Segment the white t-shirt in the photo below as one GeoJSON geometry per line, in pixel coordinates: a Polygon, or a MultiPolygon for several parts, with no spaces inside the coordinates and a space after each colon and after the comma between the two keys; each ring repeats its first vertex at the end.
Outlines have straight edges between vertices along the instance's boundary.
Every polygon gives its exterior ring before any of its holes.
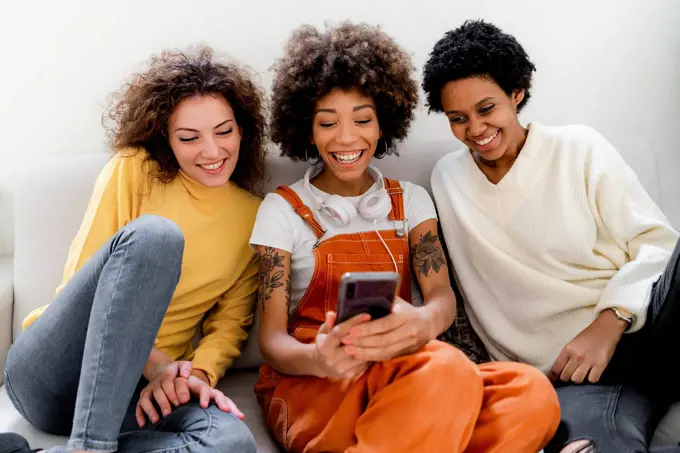
{"type": "MultiPolygon", "coordinates": [[[[276,193],[270,193],[265,198],[259,208],[250,241],[251,246],[261,245],[275,248],[291,253],[291,313],[303,296],[312,279],[315,262],[312,248],[318,240],[313,230],[293,209],[289,202],[276,193]]],[[[303,179],[289,186],[313,212],[317,221],[326,232],[322,240],[328,239],[336,235],[375,231],[373,221],[365,220],[358,214],[350,224],[343,226],[317,210],[318,204],[305,187],[303,179]]],[[[403,191],[407,232],[424,221],[437,218],[434,205],[427,191],[422,187],[409,182],[400,181],[403,191]]],[[[394,229],[394,225],[387,217],[377,221],[377,229],[382,230],[394,229]]],[[[363,195],[358,197],[345,197],[356,209],[363,195]]],[[[329,195],[310,184],[311,189],[316,196],[329,197],[329,195]]],[[[381,185],[377,181],[366,193],[378,190],[381,185]]],[[[419,291],[413,291],[414,303],[418,305],[419,291]]]]}

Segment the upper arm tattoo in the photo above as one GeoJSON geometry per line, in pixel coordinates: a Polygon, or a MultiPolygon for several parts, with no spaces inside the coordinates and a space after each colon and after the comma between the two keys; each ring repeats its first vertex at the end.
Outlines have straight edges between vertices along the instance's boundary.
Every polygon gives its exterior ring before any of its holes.
{"type": "MultiPolygon", "coordinates": [[[[258,297],[261,308],[264,312],[266,303],[270,298],[274,289],[284,286],[283,278],[284,272],[283,261],[284,257],[279,255],[278,251],[271,247],[264,247],[264,251],[259,254],[259,272],[258,270],[260,284],[258,297]]],[[[290,293],[288,290],[287,303],[289,305],[290,293]]],[[[287,290],[289,289],[289,285],[287,281],[287,290]]]]}
{"type": "Polygon", "coordinates": [[[421,235],[420,240],[411,246],[411,253],[413,265],[418,274],[427,277],[430,273],[430,269],[437,273],[445,266],[446,262],[443,255],[443,251],[439,240],[439,236],[428,231],[425,235],[421,235]]]}

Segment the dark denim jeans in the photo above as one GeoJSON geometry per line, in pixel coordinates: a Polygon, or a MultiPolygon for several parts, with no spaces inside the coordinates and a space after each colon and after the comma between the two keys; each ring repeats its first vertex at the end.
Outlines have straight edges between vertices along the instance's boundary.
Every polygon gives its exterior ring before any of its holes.
{"type": "Polygon", "coordinates": [[[680,342],[680,242],[678,242],[665,271],[653,287],[645,325],[639,332],[624,335],[599,384],[567,385],[558,385],[557,391],[562,410],[562,422],[555,437],[546,449],[547,453],[558,452],[566,445],[581,438],[591,441],[596,453],[645,453],[650,451],[680,453],[680,446],[654,450],[649,450],[649,443],[658,423],[670,404],[680,401],[680,387],[677,376],[672,369],[676,366],[674,355],[680,342]]]}
{"type": "Polygon", "coordinates": [[[156,424],[140,430],[136,425],[134,409],[141,375],[180,276],[184,243],[183,233],[173,222],[157,216],[142,216],[122,228],[94,255],[81,268],[56,297],[44,314],[19,336],[8,353],[5,368],[5,381],[8,394],[17,409],[27,421],[45,432],[69,436],[68,449],[132,453],[151,452],[255,452],[255,443],[246,425],[231,414],[221,412],[214,406],[204,409],[194,402],[174,409],[173,413],[156,424]]]}

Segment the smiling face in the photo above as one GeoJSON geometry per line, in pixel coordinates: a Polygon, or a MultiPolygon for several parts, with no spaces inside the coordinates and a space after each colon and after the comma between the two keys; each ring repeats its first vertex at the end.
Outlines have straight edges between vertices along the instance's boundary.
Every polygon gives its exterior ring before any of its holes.
{"type": "Polygon", "coordinates": [[[375,152],[381,133],[378,121],[374,100],[355,89],[349,90],[342,90],[336,89],[321,97],[316,103],[313,120],[312,135],[312,142],[317,148],[321,157],[325,164],[325,171],[331,173],[335,180],[346,183],[355,183],[365,178],[368,173],[368,166],[375,152]]]}
{"type": "Polygon", "coordinates": [[[517,107],[524,97],[524,90],[519,90],[509,96],[494,82],[485,78],[471,77],[449,82],[441,89],[442,105],[450,123],[450,127],[455,137],[486,161],[496,161],[504,157],[513,158],[522,146],[525,136],[525,132],[518,120],[517,113],[517,107]]]}
{"type": "Polygon", "coordinates": [[[222,95],[206,95],[184,99],[176,106],[169,118],[168,125],[169,143],[182,171],[192,179],[208,187],[218,187],[227,183],[232,175],[238,159],[241,140],[241,134],[230,105],[222,95]]]}

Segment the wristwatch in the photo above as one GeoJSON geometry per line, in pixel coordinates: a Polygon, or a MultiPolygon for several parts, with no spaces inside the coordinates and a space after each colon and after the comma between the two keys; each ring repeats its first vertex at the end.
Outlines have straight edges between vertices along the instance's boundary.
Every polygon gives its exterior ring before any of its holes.
{"type": "Polygon", "coordinates": [[[626,309],[614,307],[609,307],[618,319],[627,322],[628,326],[625,331],[629,331],[632,326],[635,322],[638,317],[626,309]]]}

